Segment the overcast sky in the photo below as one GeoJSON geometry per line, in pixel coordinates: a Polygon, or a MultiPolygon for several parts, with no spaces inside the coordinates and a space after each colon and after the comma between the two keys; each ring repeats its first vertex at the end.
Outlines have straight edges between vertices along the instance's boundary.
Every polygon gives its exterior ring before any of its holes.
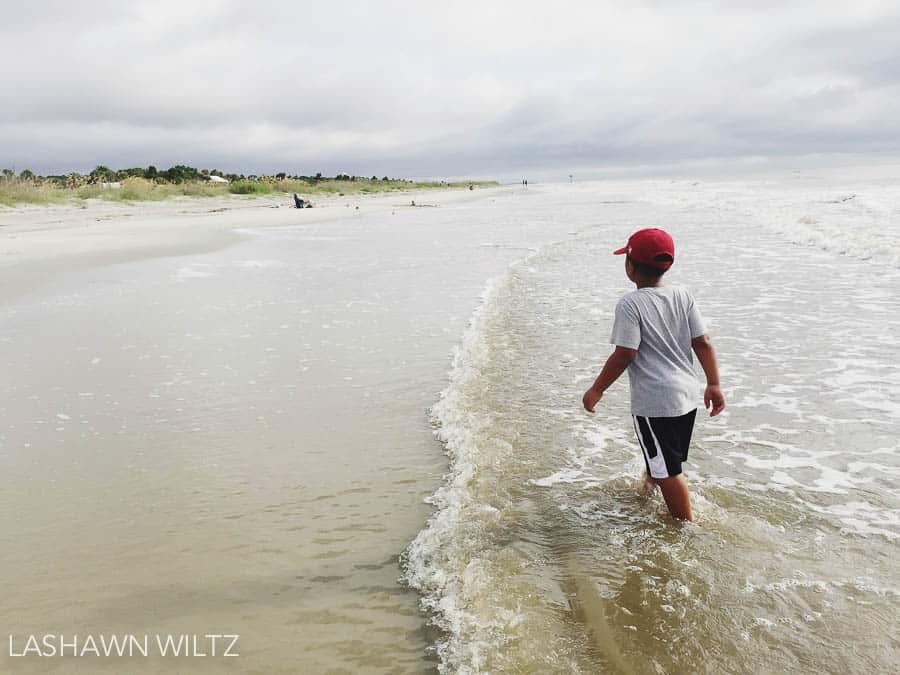
{"type": "Polygon", "coordinates": [[[182,164],[251,172],[390,174],[414,176],[495,175],[533,168],[566,170],[579,167],[679,161],[709,157],[780,156],[813,153],[896,153],[900,148],[900,1],[884,1],[596,1],[303,2],[167,0],[121,2],[1,0],[0,166],[29,167],[42,173],[87,170],[100,163],[115,167],[182,164]]]}

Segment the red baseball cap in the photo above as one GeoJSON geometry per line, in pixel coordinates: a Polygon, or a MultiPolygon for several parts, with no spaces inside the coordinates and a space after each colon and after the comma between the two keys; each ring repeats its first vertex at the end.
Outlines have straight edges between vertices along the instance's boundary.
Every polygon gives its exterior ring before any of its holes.
{"type": "Polygon", "coordinates": [[[626,246],[614,251],[614,255],[627,254],[634,261],[646,264],[666,270],[673,264],[675,256],[675,249],[674,242],[670,235],[663,230],[655,228],[650,228],[637,231],[630,236],[626,246]],[[669,255],[672,260],[656,260],[659,255],[669,255]]]}

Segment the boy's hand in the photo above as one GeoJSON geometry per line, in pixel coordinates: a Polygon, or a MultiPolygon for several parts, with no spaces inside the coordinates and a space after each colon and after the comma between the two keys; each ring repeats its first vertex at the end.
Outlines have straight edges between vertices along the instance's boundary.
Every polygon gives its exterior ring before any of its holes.
{"type": "Polygon", "coordinates": [[[705,408],[710,410],[710,416],[716,416],[724,410],[725,406],[725,399],[719,385],[715,384],[711,384],[706,387],[704,397],[704,402],[705,408]]]}
{"type": "Polygon", "coordinates": [[[585,409],[593,414],[595,406],[601,399],[604,391],[617,380],[633,361],[637,354],[637,350],[624,347],[617,345],[614,351],[608,358],[602,369],[590,389],[586,391],[582,399],[585,409]]]}
{"type": "Polygon", "coordinates": [[[595,412],[595,406],[602,398],[602,393],[591,387],[585,393],[582,400],[584,407],[587,411],[592,413],[595,412]]]}

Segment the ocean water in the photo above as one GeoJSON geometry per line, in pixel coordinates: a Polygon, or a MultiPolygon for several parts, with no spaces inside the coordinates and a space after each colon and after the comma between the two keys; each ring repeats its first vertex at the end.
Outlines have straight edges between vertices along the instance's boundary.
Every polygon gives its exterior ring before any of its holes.
{"type": "MultiPolygon", "coordinates": [[[[362,209],[322,223],[293,212],[283,227],[246,227],[246,240],[224,251],[103,267],[72,274],[1,307],[5,371],[0,402],[0,491],[4,629],[19,641],[28,634],[240,634],[239,658],[130,659],[129,672],[297,672],[886,672],[898,662],[900,490],[900,291],[900,183],[895,176],[849,172],[749,181],[611,181],[484,190],[428,208],[362,209]],[[591,416],[579,403],[606,356],[614,301],[629,289],[621,258],[610,255],[635,228],[665,226],[677,241],[677,262],[665,280],[689,286],[712,330],[729,408],[714,420],[700,413],[686,470],[697,523],[671,523],[660,498],[641,489],[642,462],[629,419],[627,381],[617,382],[591,416]]],[[[123,660],[99,658],[12,658],[2,650],[0,664],[7,672],[121,672],[123,660]]]]}
{"type": "MultiPolygon", "coordinates": [[[[802,185],[794,184],[637,184],[570,188],[596,194],[596,226],[542,247],[490,281],[454,361],[449,384],[431,413],[452,465],[445,484],[430,498],[437,511],[406,552],[406,579],[423,594],[422,604],[445,633],[436,646],[445,672],[887,672],[898,662],[898,568],[894,559],[899,531],[897,433],[900,428],[900,267],[896,244],[900,226],[897,185],[802,185]],[[639,480],[643,468],[628,415],[627,383],[611,389],[592,417],[577,404],[605,357],[613,307],[624,286],[621,259],[608,255],[632,226],[663,226],[673,234],[679,254],[668,282],[689,285],[711,326],[730,408],[715,420],[700,414],[687,471],[698,525],[673,525],[659,496],[646,496],[639,480]]],[[[552,194],[565,201],[564,187],[552,194]]]]}
{"type": "Polygon", "coordinates": [[[446,483],[430,498],[437,511],[406,552],[407,580],[423,594],[422,604],[445,633],[436,646],[446,672],[887,672],[897,664],[898,574],[895,557],[899,527],[897,441],[900,387],[899,192],[895,186],[696,185],[672,184],[572,187],[597,194],[596,226],[540,248],[491,280],[454,361],[451,379],[431,413],[452,464],[446,483]],[[698,525],[674,525],[659,497],[642,494],[641,464],[628,414],[627,384],[612,389],[591,417],[577,403],[605,358],[613,306],[624,288],[621,260],[608,254],[630,229],[626,224],[665,226],[677,241],[678,260],[668,280],[690,286],[711,325],[730,408],[716,420],[700,415],[687,471],[698,525]]]}

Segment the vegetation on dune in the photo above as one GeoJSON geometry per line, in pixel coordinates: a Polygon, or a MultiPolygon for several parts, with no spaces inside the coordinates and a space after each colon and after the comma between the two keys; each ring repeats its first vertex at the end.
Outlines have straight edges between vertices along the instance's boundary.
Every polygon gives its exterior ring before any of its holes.
{"type": "Polygon", "coordinates": [[[42,205],[66,202],[70,197],[67,191],[57,188],[51,185],[46,185],[30,180],[24,180],[0,178],[0,205],[11,206],[22,203],[42,205]]]}
{"type": "Polygon", "coordinates": [[[129,202],[167,199],[180,196],[212,197],[230,194],[252,197],[277,193],[309,195],[345,194],[365,194],[412,189],[481,187],[498,184],[494,182],[464,182],[450,183],[442,181],[417,182],[405,179],[392,179],[386,176],[366,178],[345,174],[327,178],[320,173],[311,176],[289,175],[285,172],[262,176],[224,173],[218,170],[198,169],[183,165],[177,165],[164,170],[154,167],[113,170],[99,165],[87,175],[72,173],[65,175],[38,176],[26,169],[17,175],[10,169],[3,169],[0,178],[0,205],[64,203],[73,200],[101,199],[108,201],[129,202]],[[221,178],[224,182],[210,180],[214,176],[221,178]]]}
{"type": "MultiPolygon", "coordinates": [[[[74,190],[75,196],[80,199],[99,199],[110,201],[130,202],[135,201],[158,201],[180,196],[206,197],[223,196],[227,191],[227,185],[192,180],[175,184],[158,182],[138,177],[130,177],[120,182],[119,187],[113,187],[108,184],[89,184],[74,190]]],[[[73,192],[71,189],[63,192],[73,192]]]]}
{"type": "Polygon", "coordinates": [[[265,194],[270,194],[273,190],[272,185],[264,181],[250,180],[239,180],[239,181],[229,184],[228,189],[232,194],[244,195],[265,194]]]}

